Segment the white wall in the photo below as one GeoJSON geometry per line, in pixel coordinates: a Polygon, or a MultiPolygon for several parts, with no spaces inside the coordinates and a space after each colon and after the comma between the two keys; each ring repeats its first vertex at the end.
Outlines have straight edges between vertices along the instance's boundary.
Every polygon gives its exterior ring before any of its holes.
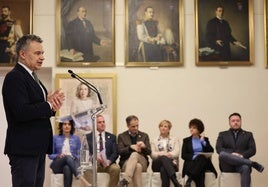
{"type": "MultiPolygon", "coordinates": [[[[2,174],[0,181],[1,179],[1,186],[11,186],[10,184],[11,175],[9,171],[10,169],[8,168],[10,168],[8,164],[9,161],[7,157],[2,154],[0,156],[0,159],[1,165],[3,172],[2,171],[3,175],[2,174]]],[[[6,128],[7,125],[5,119],[4,121],[5,114],[3,106],[2,108],[3,103],[2,98],[2,94],[0,94],[1,95],[0,102],[0,112],[1,116],[0,117],[1,121],[0,126],[0,134],[1,132],[0,140],[1,144],[0,142],[1,153],[4,153],[3,152],[4,148],[4,144],[6,135],[5,136],[6,128]]],[[[2,74],[0,77],[0,84],[2,85],[4,76],[3,78],[2,74]]]]}
{"type": "MultiPolygon", "coordinates": [[[[161,68],[157,69],[145,68],[128,68],[124,67],[124,24],[116,24],[116,67],[108,68],[73,68],[74,72],[85,73],[117,73],[117,133],[126,130],[125,119],[127,115],[134,114],[140,118],[140,129],[148,133],[152,139],[158,135],[158,123],[163,119],[169,119],[173,124],[172,133],[182,138],[189,136],[188,123],[191,119],[196,117],[202,119],[206,127],[205,134],[210,138],[212,145],[215,145],[218,132],[223,130],[228,129],[228,115],[233,112],[240,112],[243,119],[243,128],[252,131],[254,134],[257,146],[257,154],[252,158],[267,167],[268,146],[265,144],[268,131],[266,126],[268,121],[268,102],[267,98],[268,94],[268,74],[265,68],[266,63],[264,46],[265,42],[264,35],[263,0],[254,0],[255,56],[254,65],[249,67],[229,67],[225,68],[215,67],[195,67],[195,61],[194,4],[194,0],[185,0],[185,13],[184,66],[177,68],[161,68]]],[[[54,0],[34,0],[34,33],[41,36],[44,40],[45,53],[46,59],[44,66],[53,68],[52,70],[53,80],[56,73],[67,73],[67,68],[56,67],[55,26],[55,6],[56,4],[54,0]]],[[[6,156],[0,155],[0,164],[3,168],[0,177],[0,186],[11,186],[3,184],[10,184],[10,173],[6,156]]],[[[253,169],[252,178],[252,187],[263,187],[267,186],[268,180],[268,174],[266,169],[261,175],[253,169]]],[[[124,0],[116,0],[116,23],[124,23],[124,0]]],[[[3,136],[5,136],[5,131],[2,126],[4,119],[4,114],[0,115],[1,127],[0,133],[1,149],[4,143],[3,136]]],[[[214,164],[218,168],[217,154],[214,154],[213,159],[214,164]]],[[[46,187],[50,186],[47,182],[46,187]]]]}

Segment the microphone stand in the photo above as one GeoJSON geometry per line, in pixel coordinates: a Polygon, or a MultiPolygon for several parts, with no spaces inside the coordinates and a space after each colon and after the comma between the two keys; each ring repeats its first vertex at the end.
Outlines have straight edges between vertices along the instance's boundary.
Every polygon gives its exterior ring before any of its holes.
{"type": "Polygon", "coordinates": [[[99,107],[94,110],[90,110],[91,117],[92,121],[92,136],[93,154],[93,161],[92,166],[93,178],[93,182],[92,187],[97,187],[97,149],[96,141],[95,123],[95,116],[103,112],[105,108],[103,104],[101,96],[99,92],[96,87],[78,75],[73,72],[72,70],[68,70],[72,77],[76,79],[80,82],[87,86],[88,88],[96,93],[100,104],[101,106],[99,107]]]}

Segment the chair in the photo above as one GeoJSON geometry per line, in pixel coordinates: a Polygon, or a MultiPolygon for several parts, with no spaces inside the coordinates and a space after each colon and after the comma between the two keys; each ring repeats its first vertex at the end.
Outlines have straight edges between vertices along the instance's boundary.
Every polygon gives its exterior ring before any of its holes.
{"type": "Polygon", "coordinates": [[[219,178],[219,187],[237,187],[241,186],[241,184],[240,179],[241,181],[240,173],[233,173],[221,172],[219,178]]]}
{"type": "MultiPolygon", "coordinates": [[[[151,185],[151,177],[150,173],[146,172],[143,172],[142,175],[142,179],[141,177],[142,182],[142,186],[145,187],[150,187],[151,185]]],[[[123,178],[123,174],[125,173],[121,172],[120,175],[120,180],[124,179],[123,178]]],[[[132,182],[127,186],[130,187],[135,187],[132,182]]]]}
{"type": "MultiPolygon", "coordinates": [[[[161,183],[161,181],[160,172],[153,172],[151,176],[151,187],[157,187],[161,186],[162,181],[161,183]]],[[[180,172],[176,172],[177,180],[180,182],[178,183],[183,183],[182,180],[183,180],[182,178],[182,174],[180,172]]],[[[170,181],[170,187],[174,187],[173,183],[170,181]]]]}
{"type": "MultiPolygon", "coordinates": [[[[63,174],[57,174],[51,173],[51,187],[64,187],[63,180],[63,174]]],[[[76,178],[74,176],[73,179],[72,187],[79,187],[83,186],[83,185],[82,181],[74,179],[76,178]]]]}
{"type": "MultiPolygon", "coordinates": [[[[109,187],[109,181],[110,179],[109,174],[105,173],[97,173],[97,186],[104,187],[109,187]]],[[[51,176],[51,187],[64,187],[63,184],[63,174],[56,174],[52,173],[51,176]]],[[[80,187],[84,186],[83,182],[80,180],[78,180],[74,178],[73,179],[72,187],[80,187]]]]}
{"type": "MultiPolygon", "coordinates": [[[[206,172],[205,175],[205,186],[208,187],[217,187],[217,181],[215,176],[214,173],[210,172],[206,172]]],[[[184,182],[185,184],[188,178],[187,174],[184,178],[184,182]]],[[[195,182],[194,184],[194,180],[193,182],[192,180],[191,187],[196,187],[195,182]]],[[[229,186],[221,186],[224,187],[231,187],[229,186]]],[[[238,187],[237,185],[236,187],[238,187]]]]}

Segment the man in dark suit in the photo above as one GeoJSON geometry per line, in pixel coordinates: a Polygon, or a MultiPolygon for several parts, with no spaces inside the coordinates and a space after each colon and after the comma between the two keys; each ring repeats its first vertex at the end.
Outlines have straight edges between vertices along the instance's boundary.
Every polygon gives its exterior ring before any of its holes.
{"type": "MultiPolygon", "coordinates": [[[[106,131],[105,132],[106,127],[105,120],[103,116],[101,115],[97,115],[96,119],[97,129],[97,138],[96,136],[97,142],[97,160],[98,164],[97,171],[100,172],[104,172],[108,173],[110,177],[109,186],[110,187],[114,187],[118,184],[120,171],[120,167],[116,164],[116,161],[118,157],[117,149],[116,136],[106,131]]],[[[89,146],[90,153],[93,154],[92,135],[92,133],[90,133],[86,135],[89,146]]]]}
{"type": "Polygon", "coordinates": [[[141,177],[142,172],[146,172],[149,164],[148,157],[151,153],[151,149],[149,137],[147,134],[138,130],[139,125],[139,121],[137,117],[133,115],[126,117],[126,121],[128,128],[128,130],[118,135],[118,152],[120,156],[120,160],[119,164],[121,168],[124,173],[123,179],[120,181],[118,186],[121,187],[127,186],[132,180],[135,187],[142,187],[141,177]]]}
{"type": "Polygon", "coordinates": [[[87,10],[83,7],[79,7],[77,10],[77,18],[76,18],[70,22],[67,26],[66,33],[66,37],[68,45],[69,50],[71,54],[75,54],[77,52],[82,52],[83,54],[84,61],[94,62],[99,61],[100,57],[96,55],[94,55],[93,48],[93,43],[94,43],[98,45],[106,45],[107,42],[105,40],[101,40],[95,33],[94,28],[91,22],[87,19],[86,20],[87,10]]]}
{"type": "Polygon", "coordinates": [[[219,53],[220,59],[218,60],[222,60],[226,61],[231,60],[231,52],[230,43],[231,43],[237,46],[241,46],[241,43],[235,39],[232,35],[231,27],[230,26],[228,22],[224,18],[223,20],[224,11],[224,7],[220,5],[216,7],[215,13],[215,17],[208,21],[206,29],[206,37],[210,47],[219,53]]]}
{"type": "Polygon", "coordinates": [[[16,44],[16,50],[18,61],[14,68],[6,75],[2,89],[3,101],[8,125],[6,135],[5,149],[4,152],[9,158],[11,169],[13,187],[43,187],[45,168],[45,154],[52,154],[52,129],[50,119],[61,106],[64,99],[64,94],[59,90],[55,91],[54,93],[48,94],[46,89],[42,83],[38,80],[36,75],[31,74],[40,69],[44,60],[42,43],[42,39],[35,35],[25,35],[18,40],[16,44]]]}
{"type": "Polygon", "coordinates": [[[260,172],[264,171],[264,167],[258,163],[250,160],[250,156],[251,157],[256,154],[256,147],[252,132],[245,131],[241,127],[241,115],[238,113],[234,113],[229,116],[229,121],[230,129],[226,131],[220,132],[217,139],[216,148],[218,155],[219,153],[219,158],[220,170],[223,172],[237,172],[241,174],[241,187],[250,187],[251,179],[250,175],[252,166],[255,169],[260,172]]]}

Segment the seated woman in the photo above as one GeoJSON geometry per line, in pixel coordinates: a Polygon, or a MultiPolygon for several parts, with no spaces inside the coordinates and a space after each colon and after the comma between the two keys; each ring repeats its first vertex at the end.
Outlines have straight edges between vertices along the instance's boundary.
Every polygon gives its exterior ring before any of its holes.
{"type": "Polygon", "coordinates": [[[198,119],[192,119],[189,123],[189,127],[191,135],[191,136],[188,137],[183,139],[182,152],[182,158],[184,161],[183,170],[182,172],[183,178],[186,174],[188,177],[188,179],[186,183],[186,187],[190,187],[191,185],[192,180],[196,183],[196,187],[205,187],[204,181],[205,179],[205,171],[210,171],[214,173],[217,179],[217,173],[211,161],[211,158],[201,153],[208,152],[214,152],[213,148],[210,144],[209,139],[202,134],[204,130],[204,125],[202,121],[198,119]]]}
{"type": "Polygon", "coordinates": [[[152,170],[155,172],[160,172],[162,183],[162,187],[169,187],[170,185],[170,178],[173,183],[175,187],[181,187],[176,177],[176,172],[178,171],[179,145],[179,141],[177,137],[174,137],[170,136],[170,130],[172,126],[171,122],[167,120],[162,120],[159,125],[160,135],[155,140],[151,142],[151,150],[152,148],[151,158],[153,159],[152,166],[152,170]]]}
{"type": "Polygon", "coordinates": [[[59,135],[54,135],[53,138],[53,153],[50,155],[48,155],[51,160],[53,160],[50,166],[53,172],[53,173],[57,174],[59,173],[63,173],[64,177],[64,187],[71,187],[72,185],[72,179],[73,179],[72,175],[73,175],[78,179],[82,180],[83,183],[87,186],[91,186],[84,178],[81,174],[77,169],[79,165],[79,154],[81,145],[80,138],[76,135],[73,134],[75,130],[73,120],[68,121],[60,122],[58,127],[59,131],[59,135]]]}

